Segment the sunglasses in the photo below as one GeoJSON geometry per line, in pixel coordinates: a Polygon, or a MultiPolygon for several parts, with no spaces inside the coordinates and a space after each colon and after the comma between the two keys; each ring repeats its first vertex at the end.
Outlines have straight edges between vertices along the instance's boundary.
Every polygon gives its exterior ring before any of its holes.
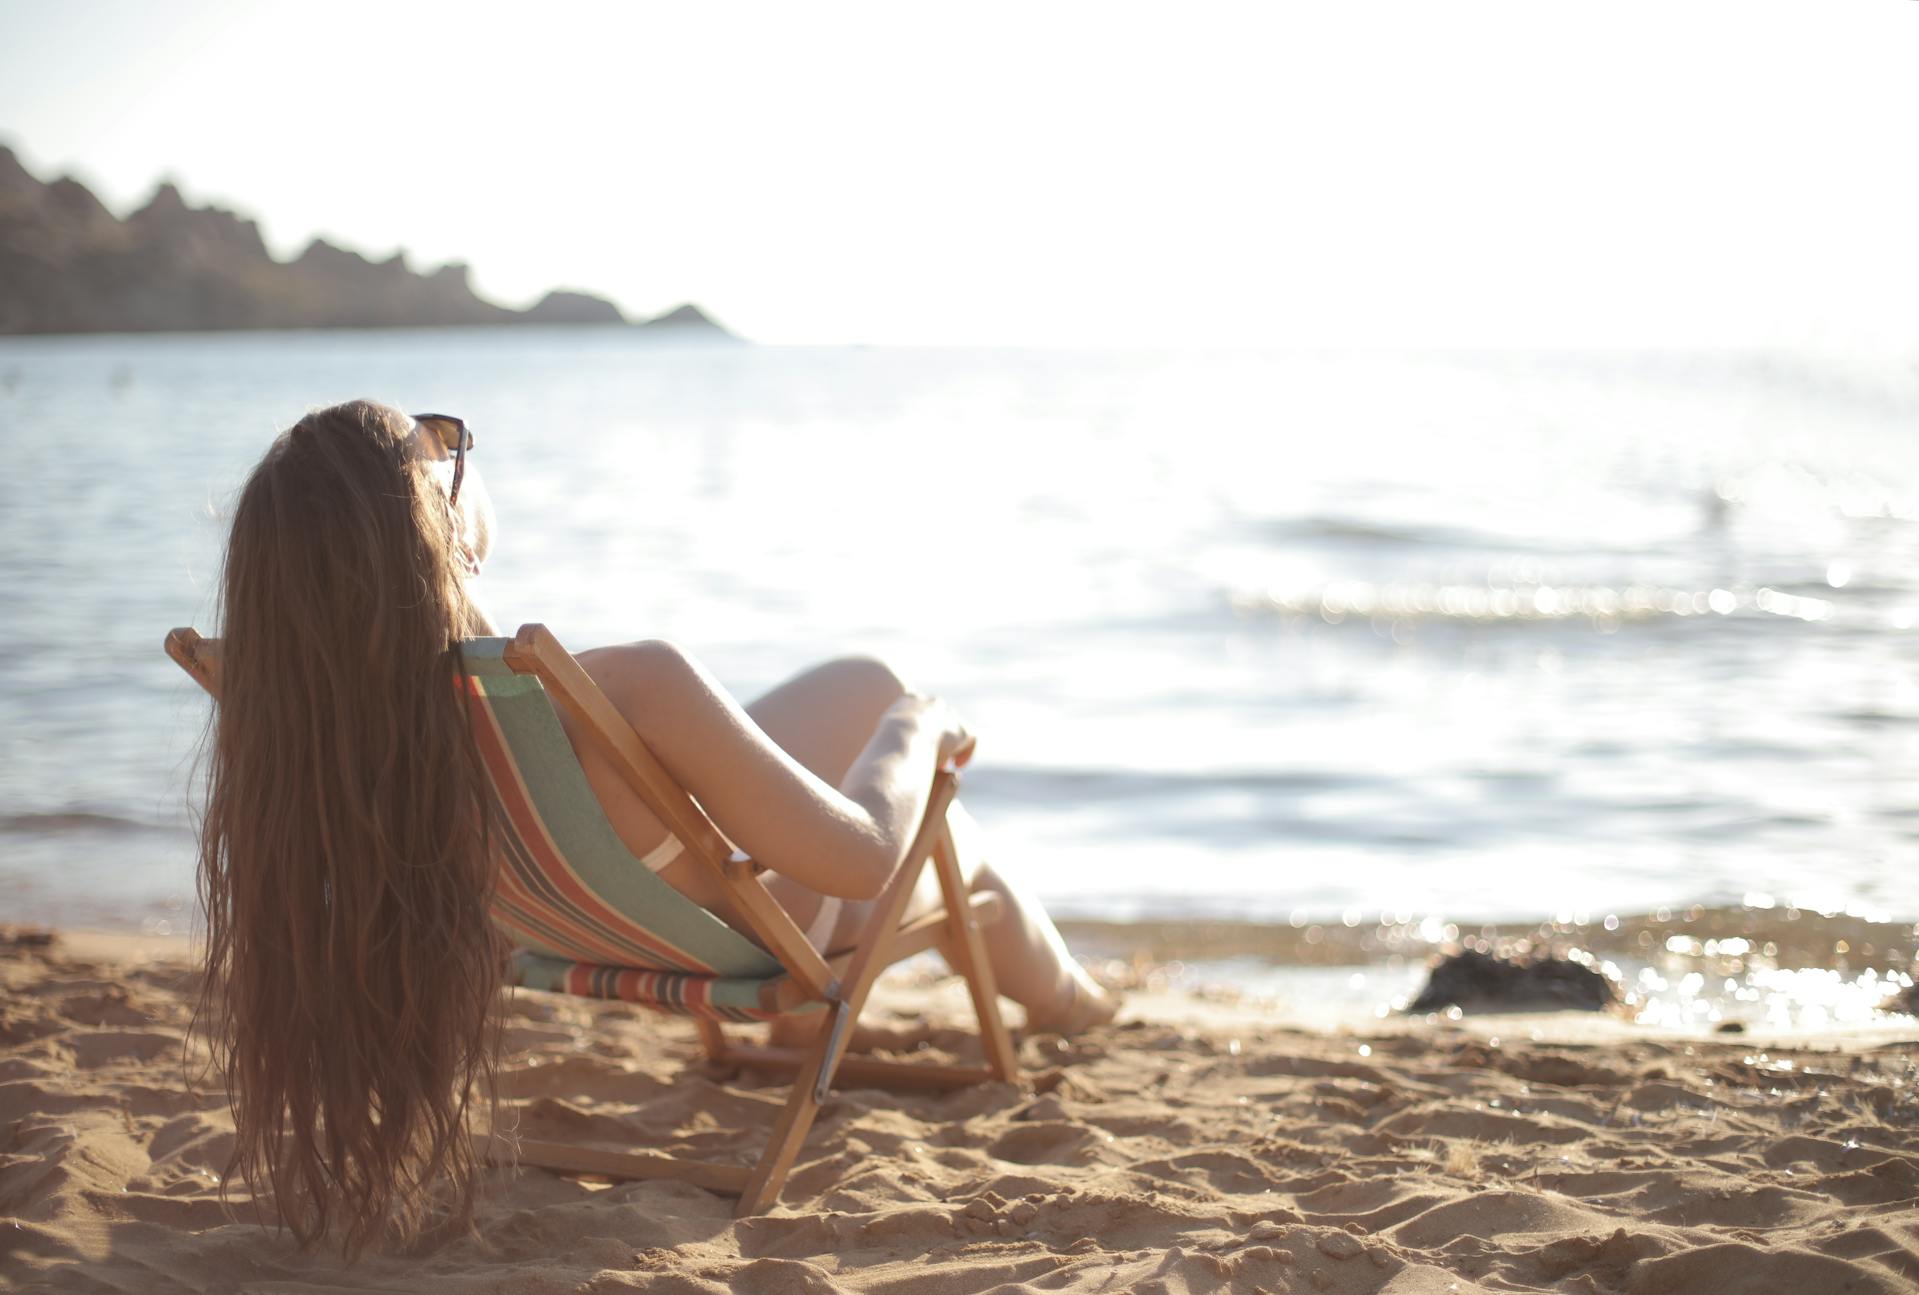
{"type": "Polygon", "coordinates": [[[438,437],[445,448],[454,454],[455,463],[448,503],[456,503],[463,478],[465,453],[474,445],[474,436],[461,418],[447,415],[427,413],[414,415],[414,420],[438,437]]]}

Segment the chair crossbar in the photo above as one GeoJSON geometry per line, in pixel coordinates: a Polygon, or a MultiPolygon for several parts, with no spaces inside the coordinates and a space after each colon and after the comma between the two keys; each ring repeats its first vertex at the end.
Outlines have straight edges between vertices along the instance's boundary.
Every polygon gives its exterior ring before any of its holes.
{"type": "MultiPolygon", "coordinates": [[[[861,1056],[848,1056],[841,1059],[836,1069],[836,1078],[881,1088],[952,1088],[969,1086],[998,1078],[987,1065],[967,1066],[892,1060],[861,1056]]],[[[807,1055],[803,1049],[748,1045],[730,1045],[720,1059],[722,1063],[796,1070],[806,1063],[807,1055]]]]}
{"type": "MultiPolygon", "coordinates": [[[[903,925],[888,946],[885,955],[888,966],[934,948],[947,933],[949,917],[943,906],[903,925]]],[[[774,1002],[781,1010],[790,1011],[816,1000],[795,980],[783,977],[775,983],[774,1002]]],[[[1004,911],[1003,901],[997,893],[983,892],[968,896],[969,902],[980,925],[987,926],[1000,919],[1004,911]]],[[[836,977],[845,976],[854,956],[851,952],[831,956],[826,960],[836,977]]]]}

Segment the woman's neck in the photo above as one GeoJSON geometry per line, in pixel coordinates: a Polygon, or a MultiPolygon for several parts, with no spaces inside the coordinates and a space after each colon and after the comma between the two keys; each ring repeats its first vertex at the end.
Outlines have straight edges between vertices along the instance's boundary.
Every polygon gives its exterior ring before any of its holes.
{"type": "Polygon", "coordinates": [[[500,633],[495,620],[490,614],[483,589],[477,576],[468,576],[464,583],[464,591],[470,612],[477,624],[480,635],[497,637],[500,633]]]}

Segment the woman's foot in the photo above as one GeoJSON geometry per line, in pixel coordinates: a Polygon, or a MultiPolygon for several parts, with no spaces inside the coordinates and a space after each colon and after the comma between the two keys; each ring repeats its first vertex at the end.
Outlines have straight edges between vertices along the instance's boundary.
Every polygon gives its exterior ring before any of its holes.
{"type": "Polygon", "coordinates": [[[1069,984],[1069,993],[1057,1011],[1042,1012],[1029,1007],[1027,1013],[1027,1028],[1029,1032],[1074,1035],[1096,1026],[1109,1023],[1116,1017],[1120,1004],[1119,997],[1102,986],[1082,969],[1075,966],[1069,984]]]}

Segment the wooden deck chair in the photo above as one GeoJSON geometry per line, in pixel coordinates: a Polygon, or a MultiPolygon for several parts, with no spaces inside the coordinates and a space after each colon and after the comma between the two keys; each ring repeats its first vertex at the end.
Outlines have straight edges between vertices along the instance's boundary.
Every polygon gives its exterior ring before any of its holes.
{"type": "MultiPolygon", "coordinates": [[[[878,1086],[953,1088],[991,1079],[1017,1080],[1017,1065],[979,930],[1001,914],[997,895],[968,895],[945,818],[958,781],[951,769],[938,772],[926,816],[853,952],[824,959],[759,879],[765,867],[735,851],[545,626],[529,623],[513,638],[473,639],[461,644],[474,729],[498,803],[501,864],[493,917],[520,945],[509,980],[521,987],[618,999],[693,1018],[710,1060],[794,1071],[793,1088],[754,1167],[692,1160],[644,1150],[612,1150],[527,1139],[516,1141],[519,1163],[615,1178],[678,1178],[739,1199],[736,1214],[743,1217],[772,1207],[835,1077],[878,1086]],[[936,944],[944,933],[979,1020],[984,1066],[950,1066],[844,1056],[849,1035],[881,970],[936,944]],[[564,707],[693,858],[711,870],[751,924],[757,945],[670,886],[625,847],[600,809],[554,710],[564,707]],[[817,1032],[800,1048],[753,1046],[727,1038],[722,1022],[760,1021],[801,1012],[819,1016],[817,1032]],[[902,917],[929,857],[938,878],[945,907],[907,923],[902,917]]],[[[165,639],[169,655],[217,698],[221,643],[178,628],[165,639]]],[[[490,1156],[512,1158],[512,1140],[487,1138],[490,1156]]]]}

